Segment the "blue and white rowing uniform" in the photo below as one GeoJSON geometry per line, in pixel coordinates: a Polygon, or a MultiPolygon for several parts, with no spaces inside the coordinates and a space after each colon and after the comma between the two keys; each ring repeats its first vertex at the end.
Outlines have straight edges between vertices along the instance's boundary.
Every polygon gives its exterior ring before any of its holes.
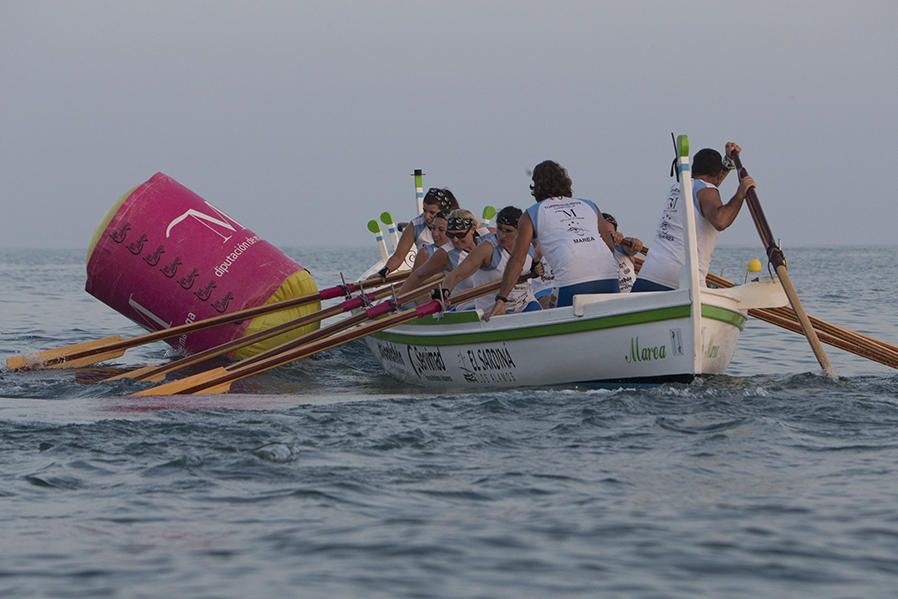
{"type": "Polygon", "coordinates": [[[552,269],[555,279],[555,286],[559,288],[558,307],[572,305],[573,295],[584,293],[613,293],[619,291],[618,271],[619,266],[612,253],[600,235],[597,222],[599,210],[595,204],[588,200],[566,197],[552,197],[538,202],[526,210],[530,218],[543,255],[552,269]]]}
{"type": "Polygon", "coordinates": [[[437,249],[442,249],[447,252],[451,251],[454,247],[451,241],[448,241],[439,247],[436,243],[430,243],[423,246],[419,251],[424,252],[425,257],[428,259],[433,256],[437,249]]]}
{"type": "Polygon", "coordinates": [[[619,246],[615,245],[614,252],[614,256],[619,265],[618,276],[620,292],[625,293],[629,293],[636,277],[634,264],[632,258],[619,246]]]}
{"type": "MultiPolygon", "coordinates": [[[[493,248],[490,264],[486,267],[479,268],[470,278],[475,288],[502,278],[510,253],[501,246],[495,233],[490,233],[482,238],[482,243],[489,243],[493,248]]],[[[537,310],[541,308],[533,293],[529,280],[517,284],[508,295],[508,302],[506,302],[506,312],[511,313],[537,310]]],[[[490,294],[474,300],[475,307],[485,313],[491,309],[494,303],[494,296],[490,294]]],[[[528,253],[521,274],[530,272],[532,264],[532,258],[528,253]]]]}
{"type": "MultiPolygon", "coordinates": [[[[451,265],[451,270],[455,270],[462,261],[468,256],[470,252],[466,250],[461,250],[454,247],[446,252],[451,265]]],[[[458,282],[454,288],[453,293],[458,294],[459,292],[473,288],[472,278],[468,277],[458,282]]],[[[472,309],[476,306],[472,300],[463,304],[455,305],[450,309],[457,311],[472,309]]]]}
{"type": "Polygon", "coordinates": [[[422,213],[411,220],[408,225],[413,228],[413,234],[416,250],[420,250],[425,245],[434,243],[431,230],[427,223],[423,214],[422,213]]]}
{"type": "MultiPolygon", "coordinates": [[[[657,231],[649,253],[640,271],[635,284],[636,290],[653,290],[660,286],[670,289],[679,289],[681,272],[685,263],[685,211],[680,200],[680,183],[676,182],[671,186],[657,231]],[[643,289],[643,281],[653,284],[643,289]]],[[[700,190],[708,188],[717,189],[714,185],[696,178],[693,182],[693,201],[696,211],[696,234],[700,284],[704,286],[710,263],[716,244],[719,232],[703,215],[697,195],[700,190]]]]}

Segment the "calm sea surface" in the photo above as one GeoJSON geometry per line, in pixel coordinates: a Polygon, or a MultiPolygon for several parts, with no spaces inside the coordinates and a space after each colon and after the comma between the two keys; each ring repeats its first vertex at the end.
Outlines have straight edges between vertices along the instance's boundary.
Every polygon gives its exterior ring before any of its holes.
{"type": "MultiPolygon", "coordinates": [[[[360,342],[237,384],[231,394],[196,398],[127,399],[138,383],[96,384],[86,372],[55,370],[0,375],[0,597],[593,597],[894,597],[898,592],[898,371],[830,347],[828,354],[842,378],[836,382],[823,379],[804,338],[750,319],[728,374],[681,385],[611,389],[560,388],[435,395],[390,380],[360,342]]],[[[115,334],[137,335],[137,327],[84,293],[84,251],[0,250],[0,360],[17,353],[115,334]]],[[[898,247],[787,250],[793,279],[811,314],[898,344],[898,247]]],[[[373,248],[339,249],[291,249],[324,287],[360,272],[371,259],[373,248]]],[[[746,261],[763,253],[755,249],[720,248],[711,269],[741,282],[746,261]]],[[[132,349],[113,366],[134,366],[166,359],[166,345],[132,349]]]]}

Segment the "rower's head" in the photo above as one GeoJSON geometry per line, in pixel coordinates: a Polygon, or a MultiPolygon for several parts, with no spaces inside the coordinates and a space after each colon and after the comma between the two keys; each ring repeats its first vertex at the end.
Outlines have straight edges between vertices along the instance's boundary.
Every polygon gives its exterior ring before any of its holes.
{"type": "Polygon", "coordinates": [[[507,206],[498,212],[496,220],[496,234],[500,245],[510,251],[514,245],[518,229],[518,223],[523,211],[513,206],[507,206]]]}
{"type": "Polygon", "coordinates": [[[446,188],[430,188],[425,195],[423,202],[423,214],[428,227],[432,224],[433,217],[440,212],[449,212],[459,208],[457,200],[450,190],[446,188]]]}
{"type": "Polygon", "coordinates": [[[614,232],[617,232],[618,228],[618,224],[615,217],[609,213],[603,212],[602,214],[605,221],[613,228],[614,232]]]}
{"type": "Polygon", "coordinates": [[[473,249],[476,245],[474,238],[479,223],[474,215],[470,211],[463,209],[455,209],[448,215],[447,230],[447,235],[455,248],[468,250],[473,249]]]}
{"type": "Polygon", "coordinates": [[[694,155],[692,163],[692,173],[694,177],[703,177],[716,184],[722,182],[728,172],[734,168],[734,163],[728,158],[725,160],[719,152],[711,148],[705,148],[700,150],[694,155]]]}
{"type": "Polygon", "coordinates": [[[572,197],[572,182],[566,170],[559,163],[549,160],[540,163],[534,167],[532,175],[531,193],[537,202],[553,197],[572,197]]]}
{"type": "Polygon", "coordinates": [[[448,213],[440,211],[434,216],[430,227],[434,243],[438,246],[445,244],[448,239],[446,234],[448,225],[448,213]]]}

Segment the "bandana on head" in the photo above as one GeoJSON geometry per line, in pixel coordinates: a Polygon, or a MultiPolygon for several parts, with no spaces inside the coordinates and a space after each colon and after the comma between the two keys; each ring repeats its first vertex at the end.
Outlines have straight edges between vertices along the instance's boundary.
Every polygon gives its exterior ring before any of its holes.
{"type": "Polygon", "coordinates": [[[449,190],[436,188],[429,188],[424,199],[424,203],[431,204],[435,202],[439,205],[441,212],[448,212],[452,210],[452,200],[454,197],[449,190]]]}
{"type": "Polygon", "coordinates": [[[515,218],[507,214],[500,214],[497,218],[497,225],[504,225],[513,227],[517,228],[518,224],[519,216],[515,218]]]}
{"type": "Polygon", "coordinates": [[[467,230],[473,228],[474,223],[473,219],[469,218],[453,217],[449,217],[448,222],[447,231],[460,231],[467,230]]]}

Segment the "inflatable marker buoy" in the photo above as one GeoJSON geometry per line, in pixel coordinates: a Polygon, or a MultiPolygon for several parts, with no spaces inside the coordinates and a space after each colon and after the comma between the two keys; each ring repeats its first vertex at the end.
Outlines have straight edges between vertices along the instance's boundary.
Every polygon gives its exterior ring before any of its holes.
{"type": "MultiPolygon", "coordinates": [[[[151,331],[200,320],[226,313],[317,292],[315,282],[306,269],[238,222],[165,174],[157,173],[144,183],[128,192],[112,207],[96,230],[88,250],[86,291],[144,328],[151,331]]],[[[319,310],[320,302],[310,303],[243,321],[202,330],[167,341],[174,347],[187,353],[197,352],[319,310]]],[[[236,358],[247,357],[318,328],[316,323],[250,346],[235,353],[236,358]]]]}

